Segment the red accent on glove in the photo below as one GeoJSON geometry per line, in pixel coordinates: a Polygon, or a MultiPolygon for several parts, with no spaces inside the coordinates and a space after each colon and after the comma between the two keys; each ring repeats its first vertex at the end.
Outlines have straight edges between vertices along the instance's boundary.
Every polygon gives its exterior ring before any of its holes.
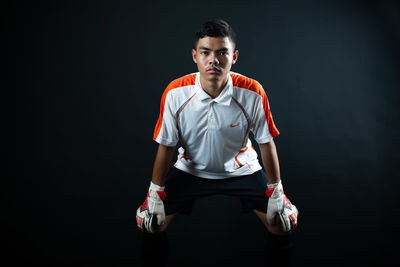
{"type": "Polygon", "coordinates": [[[144,230],[140,227],[142,224],[142,220],[143,220],[140,216],[136,216],[137,224],[139,225],[137,225],[139,230],[142,231],[144,230]]]}
{"type": "Polygon", "coordinates": [[[148,208],[148,203],[147,199],[149,198],[146,197],[140,209],[140,211],[142,211],[148,208]]]}
{"type": "MultiPolygon", "coordinates": [[[[266,194],[269,199],[273,193],[275,189],[275,187],[271,188],[268,188],[265,193],[266,194]]],[[[282,190],[283,195],[284,193],[284,191],[282,190]]]]}
{"type": "Polygon", "coordinates": [[[156,191],[161,200],[164,200],[166,197],[166,193],[163,191],[156,191]]]}
{"type": "Polygon", "coordinates": [[[293,229],[296,229],[297,227],[297,214],[293,213],[289,216],[294,222],[296,222],[294,225],[293,229]]]}
{"type": "Polygon", "coordinates": [[[286,195],[284,195],[284,199],[283,204],[284,206],[290,209],[292,208],[291,202],[289,200],[286,195]]]}
{"type": "Polygon", "coordinates": [[[267,193],[265,194],[269,197],[267,198],[270,198],[275,188],[268,188],[265,193],[267,193]]]}

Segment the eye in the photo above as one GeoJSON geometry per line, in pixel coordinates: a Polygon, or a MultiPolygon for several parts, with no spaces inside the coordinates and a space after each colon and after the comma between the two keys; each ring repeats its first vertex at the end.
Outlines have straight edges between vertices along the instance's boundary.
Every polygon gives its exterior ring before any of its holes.
{"type": "Polygon", "coordinates": [[[206,55],[209,53],[207,51],[203,51],[199,54],[206,55]]]}

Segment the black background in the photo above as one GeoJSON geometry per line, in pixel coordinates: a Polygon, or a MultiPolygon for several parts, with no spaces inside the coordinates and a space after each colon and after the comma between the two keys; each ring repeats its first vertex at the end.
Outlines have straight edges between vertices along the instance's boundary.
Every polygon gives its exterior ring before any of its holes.
{"type": "MultiPolygon", "coordinates": [[[[275,123],[282,134],[275,139],[280,161],[282,178],[287,195],[300,210],[299,227],[294,236],[296,244],[294,265],[342,266],[400,264],[396,252],[399,248],[398,176],[400,60],[400,6],[398,1],[199,1],[190,3],[185,1],[16,1],[2,10],[6,50],[2,97],[2,138],[6,159],[1,189],[4,207],[1,217],[6,224],[3,242],[6,246],[2,260],[15,263],[100,264],[140,266],[139,256],[141,233],[136,230],[135,211],[144,199],[150,180],[152,166],[157,145],[151,138],[158,115],[161,93],[171,80],[197,70],[190,56],[195,31],[206,19],[217,18],[227,19],[238,35],[239,60],[232,70],[258,80],[266,89],[275,123]]],[[[196,202],[193,217],[177,216],[168,229],[171,246],[170,266],[261,266],[264,228],[254,214],[242,215],[239,200],[216,196],[196,202]]]]}

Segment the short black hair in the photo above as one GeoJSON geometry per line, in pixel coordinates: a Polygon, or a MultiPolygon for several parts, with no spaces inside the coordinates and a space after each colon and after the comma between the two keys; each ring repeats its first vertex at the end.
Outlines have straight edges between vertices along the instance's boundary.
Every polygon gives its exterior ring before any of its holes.
{"type": "Polygon", "coordinates": [[[198,40],[205,37],[205,36],[214,37],[228,37],[234,44],[234,48],[235,50],[236,42],[236,35],[231,26],[225,21],[221,19],[214,19],[204,22],[200,29],[196,31],[195,38],[194,46],[195,50],[197,48],[198,40]]]}

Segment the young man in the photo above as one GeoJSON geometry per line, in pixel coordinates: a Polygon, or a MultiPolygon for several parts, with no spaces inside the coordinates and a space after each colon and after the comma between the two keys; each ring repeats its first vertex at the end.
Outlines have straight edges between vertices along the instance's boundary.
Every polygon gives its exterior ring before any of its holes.
{"type": "Polygon", "coordinates": [[[240,198],[244,212],[254,212],[266,227],[266,236],[265,259],[268,266],[287,266],[290,258],[290,233],[297,225],[298,209],[288,200],[283,191],[276,148],[273,140],[279,133],[273,121],[267,97],[261,85],[256,81],[231,71],[231,66],[237,62],[239,53],[235,48],[236,37],[232,29],[224,20],[211,20],[203,24],[201,29],[196,33],[195,47],[192,51],[193,61],[197,64],[198,72],[184,76],[171,82],[162,96],[160,114],[154,133],[154,139],[159,145],[154,164],[152,179],[147,196],[142,206],[138,208],[136,216],[138,227],[144,234],[142,255],[144,266],[166,266],[169,250],[165,231],[168,225],[177,213],[190,215],[193,203],[197,198],[219,193],[240,198]],[[265,172],[263,171],[249,137],[250,130],[259,145],[265,172]],[[181,145],[177,161],[169,173],[176,145],[179,140],[181,145]]]}

